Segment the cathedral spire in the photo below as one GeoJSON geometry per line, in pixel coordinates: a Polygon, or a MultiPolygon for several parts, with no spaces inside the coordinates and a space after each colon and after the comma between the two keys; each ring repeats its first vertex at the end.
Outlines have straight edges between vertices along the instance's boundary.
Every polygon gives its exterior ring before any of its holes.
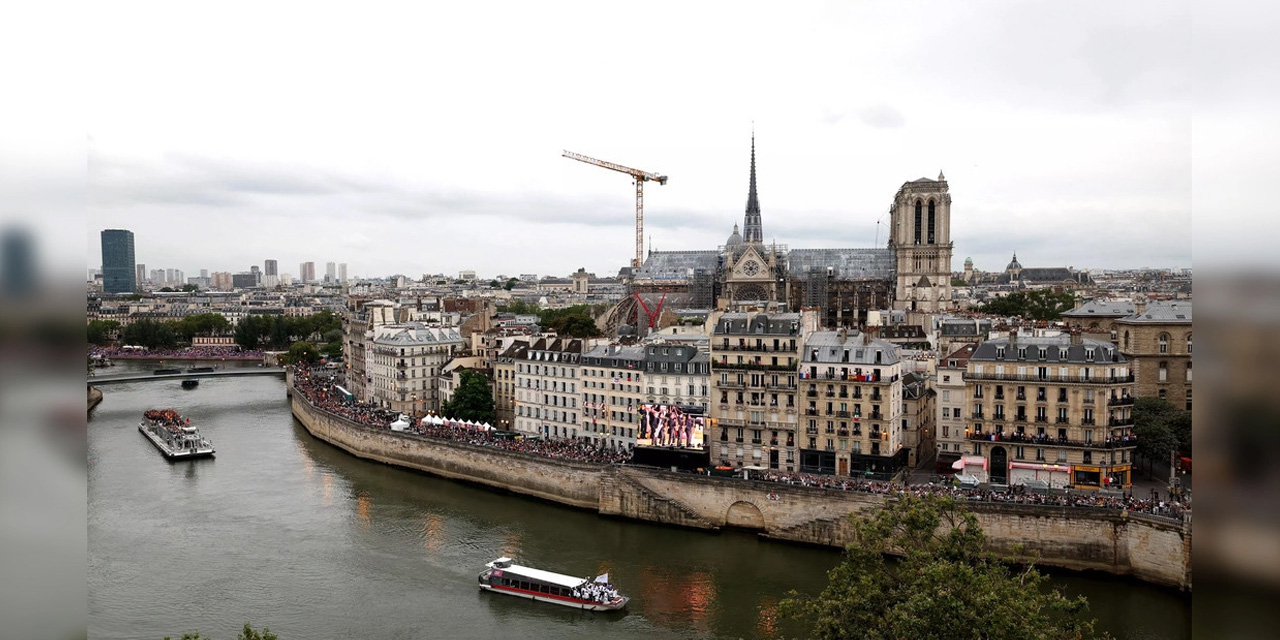
{"type": "Polygon", "coordinates": [[[753,128],[751,142],[751,157],[749,191],[743,228],[743,241],[747,243],[762,243],[763,234],[760,210],[757,197],[756,178],[754,132],[753,128]]]}

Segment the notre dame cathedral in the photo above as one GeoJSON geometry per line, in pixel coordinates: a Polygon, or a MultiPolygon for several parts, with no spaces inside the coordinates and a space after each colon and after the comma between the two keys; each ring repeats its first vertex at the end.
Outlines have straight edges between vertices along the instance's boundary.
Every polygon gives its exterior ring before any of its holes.
{"type": "Polygon", "coordinates": [[[881,248],[817,249],[789,249],[783,245],[764,243],[762,217],[758,199],[754,138],[753,134],[747,204],[741,231],[736,223],[725,244],[714,251],[650,251],[643,265],[633,274],[632,291],[646,298],[667,295],[667,308],[795,310],[814,307],[828,327],[857,327],[865,324],[868,311],[892,309],[932,313],[952,308],[951,282],[950,197],[946,178],[940,173],[936,180],[924,178],[904,183],[897,191],[892,205],[888,246],[881,248]]]}

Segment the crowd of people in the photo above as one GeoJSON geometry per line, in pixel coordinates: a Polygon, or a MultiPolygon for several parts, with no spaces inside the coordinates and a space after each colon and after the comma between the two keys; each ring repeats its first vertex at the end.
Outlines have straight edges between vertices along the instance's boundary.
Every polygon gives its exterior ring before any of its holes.
{"type": "Polygon", "coordinates": [[[1066,492],[998,491],[990,489],[966,488],[943,484],[907,485],[898,483],[789,472],[763,471],[750,476],[757,480],[838,490],[887,495],[914,495],[918,497],[929,495],[949,496],[961,501],[1122,510],[1183,520],[1191,514],[1191,500],[1161,500],[1155,497],[1143,498],[1136,495],[1113,496],[1092,492],[1066,492]]]}
{"type": "Polygon", "coordinates": [[[245,350],[235,346],[202,346],[167,349],[127,349],[117,346],[107,346],[89,345],[88,352],[89,357],[97,359],[105,358],[110,359],[250,359],[261,360],[265,355],[262,350],[245,350]]]}
{"type": "Polygon", "coordinates": [[[588,582],[573,589],[572,594],[574,598],[593,602],[601,604],[606,604],[617,601],[620,596],[612,584],[608,583],[588,582]]]}
{"type": "MultiPolygon", "coordinates": [[[[629,451],[593,445],[584,440],[512,438],[509,434],[502,434],[453,421],[438,425],[414,418],[402,433],[449,440],[475,445],[520,452],[562,460],[607,464],[622,464],[632,457],[629,451]]],[[[399,417],[400,413],[348,399],[337,387],[341,385],[341,377],[330,370],[296,367],[294,377],[294,387],[316,407],[364,425],[389,429],[399,417]]]]}
{"type": "MultiPolygon", "coordinates": [[[[1116,496],[1090,492],[1048,492],[1010,491],[959,487],[943,484],[912,485],[839,476],[765,470],[753,473],[750,477],[756,480],[828,489],[886,495],[946,495],[962,501],[1123,510],[1183,520],[1191,514],[1191,500],[1160,500],[1156,497],[1143,498],[1133,495],[1116,496]]],[[[404,429],[404,433],[518,452],[562,460],[607,464],[621,464],[630,461],[631,451],[595,446],[584,440],[515,438],[453,421],[438,425],[415,419],[404,429]]],[[[293,386],[316,407],[364,425],[389,429],[400,416],[397,412],[350,400],[336,388],[341,384],[339,375],[330,370],[296,367],[293,386]]]]}

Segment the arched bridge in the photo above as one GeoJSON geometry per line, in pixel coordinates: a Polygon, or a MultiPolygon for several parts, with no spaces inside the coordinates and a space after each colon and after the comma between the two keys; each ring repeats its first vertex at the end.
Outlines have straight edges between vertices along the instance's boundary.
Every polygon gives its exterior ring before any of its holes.
{"type": "Polygon", "coordinates": [[[285,369],[276,367],[262,367],[260,368],[243,368],[219,370],[202,372],[184,372],[167,374],[156,374],[149,372],[141,372],[87,377],[88,386],[99,386],[111,384],[169,380],[179,380],[207,378],[262,376],[274,376],[283,378],[285,374],[285,369]]]}

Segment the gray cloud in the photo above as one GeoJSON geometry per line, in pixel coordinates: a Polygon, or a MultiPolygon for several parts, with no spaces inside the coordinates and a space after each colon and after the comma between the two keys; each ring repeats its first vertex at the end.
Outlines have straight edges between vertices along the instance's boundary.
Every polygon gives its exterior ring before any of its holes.
{"type": "Polygon", "coordinates": [[[858,110],[858,118],[865,124],[874,128],[895,129],[905,125],[905,119],[899,110],[884,104],[865,107],[858,110]]]}

